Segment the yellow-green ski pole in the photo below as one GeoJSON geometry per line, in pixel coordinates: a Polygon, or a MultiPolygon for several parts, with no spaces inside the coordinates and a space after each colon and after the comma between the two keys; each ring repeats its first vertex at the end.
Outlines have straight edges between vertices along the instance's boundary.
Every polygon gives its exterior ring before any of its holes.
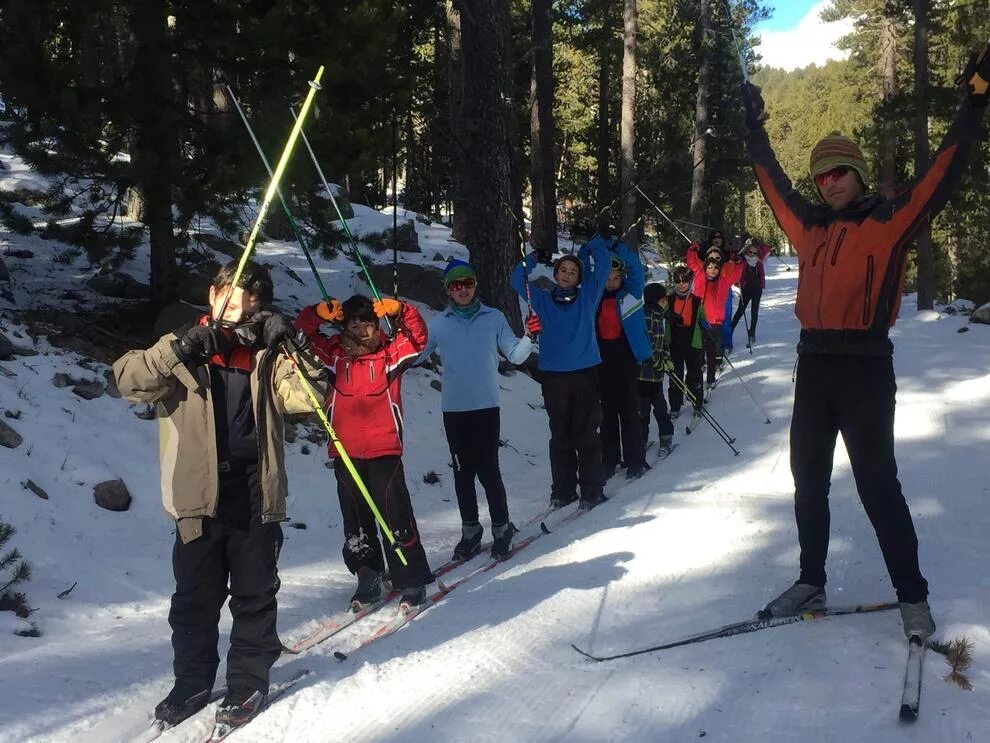
{"type": "MultiPolygon", "coordinates": [[[[302,129],[303,123],[310,109],[316,93],[320,88],[320,80],[324,72],[324,67],[321,64],[313,80],[309,82],[310,89],[292,129],[265,194],[253,227],[246,244],[231,284],[232,289],[238,286],[240,279],[273,199],[279,191],[279,184],[290,159],[295,145],[302,129]]],[[[227,307],[232,290],[226,294],[220,310],[214,321],[219,326],[227,307]]]]}
{"type": "Polygon", "coordinates": [[[291,359],[295,373],[311,401],[314,409],[321,421],[340,457],[372,512],[375,518],[403,566],[408,566],[407,561],[400,547],[396,544],[394,535],[379,510],[355,468],[352,461],[341,443],[327,417],[311,385],[300,368],[294,356],[287,347],[283,347],[283,351],[291,359]]]}

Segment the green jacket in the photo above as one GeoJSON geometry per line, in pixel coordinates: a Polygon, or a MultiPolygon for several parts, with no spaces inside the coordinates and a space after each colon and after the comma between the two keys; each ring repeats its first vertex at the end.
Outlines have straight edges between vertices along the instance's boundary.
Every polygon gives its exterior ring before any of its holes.
{"type": "MultiPolygon", "coordinates": [[[[195,365],[182,363],[171,346],[178,336],[169,332],[149,349],[130,351],[114,362],[113,369],[121,394],[130,401],[154,404],[157,408],[160,440],[159,452],[162,497],[165,510],[176,522],[183,542],[190,542],[202,534],[202,518],[215,516],[218,504],[218,459],[209,370],[206,364],[195,365]]],[[[259,446],[259,470],[263,523],[276,522],[285,519],[288,484],[284,466],[284,445],[283,414],[313,411],[313,404],[296,375],[290,358],[281,353],[263,349],[256,352],[250,380],[259,446]]],[[[322,374],[322,365],[300,353],[302,369],[313,386],[321,407],[326,390],[318,375],[322,374]]]]}

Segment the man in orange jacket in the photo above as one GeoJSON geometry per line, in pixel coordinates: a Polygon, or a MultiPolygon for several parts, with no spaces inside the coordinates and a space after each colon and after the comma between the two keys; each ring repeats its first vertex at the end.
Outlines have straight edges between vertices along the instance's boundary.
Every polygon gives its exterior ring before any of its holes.
{"type": "Polygon", "coordinates": [[[762,194],[798,255],[801,274],[794,311],[801,323],[791,441],[791,467],[795,482],[795,510],[800,548],[799,580],[764,608],[761,617],[795,614],[824,606],[829,528],[828,497],[836,438],[841,431],[861,500],[875,530],[900,606],[905,635],[926,638],[936,629],[927,601],[928,585],[920,570],[916,532],[897,477],[893,428],[896,385],[888,330],[896,321],[903,287],[908,247],[918,231],[942,209],[961,177],[987,101],[990,62],[985,51],[977,61],[975,55],[961,80],[968,80],[969,92],[930,167],[891,199],[867,192],[868,168],[858,145],[837,133],[826,136],[812,150],[809,169],[823,204],[812,204],[797,192],[775,158],[763,126],[764,104],[758,88],[747,82],[742,86],[748,131],[747,143],[762,194]]]}

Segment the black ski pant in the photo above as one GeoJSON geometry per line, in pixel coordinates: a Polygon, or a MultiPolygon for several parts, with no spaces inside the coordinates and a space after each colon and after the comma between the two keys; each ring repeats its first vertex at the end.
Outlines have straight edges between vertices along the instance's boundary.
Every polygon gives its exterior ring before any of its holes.
{"type": "Polygon", "coordinates": [[[581,498],[598,498],[602,492],[602,450],[598,432],[602,417],[596,369],[592,367],[570,372],[541,372],[541,384],[545,407],[548,414],[550,431],[549,451],[552,481],[551,498],[566,501],[574,500],[577,496],[577,487],[580,482],[581,498]]]}
{"type": "Polygon", "coordinates": [[[453,463],[455,492],[462,522],[475,524],[480,520],[475,483],[475,479],[479,480],[484,488],[492,525],[505,525],[509,519],[506,493],[499,466],[500,411],[498,406],[479,410],[444,412],[443,417],[445,431],[453,463]]]}
{"type": "Polygon", "coordinates": [[[637,381],[640,367],[624,337],[611,341],[602,341],[599,345],[603,362],[597,367],[602,408],[602,422],[600,428],[603,466],[613,468],[623,461],[628,468],[639,469],[645,467],[645,442],[640,421],[639,402],[637,381]]]}
{"type": "Polygon", "coordinates": [[[821,586],[826,584],[825,563],[828,549],[830,518],[828,501],[835,443],[840,432],[847,451],[859,496],[874,529],[899,602],[925,601],[929,589],[919,567],[918,544],[913,522],[898,479],[894,450],[894,417],[896,384],[891,357],[880,357],[805,353],[799,356],[791,431],[791,467],[795,482],[795,511],[800,547],[800,582],[821,586]]]}
{"type": "Polygon", "coordinates": [[[748,305],[752,305],[750,322],[748,326],[748,335],[750,339],[755,338],[759,312],[760,303],[762,295],[762,288],[758,286],[752,288],[748,286],[741,290],[741,300],[739,306],[732,319],[732,329],[734,331],[739,321],[743,316],[748,305]]]}
{"type": "Polygon", "coordinates": [[[383,533],[385,560],[382,556],[382,542],[379,538],[379,526],[372,511],[341,458],[334,459],[334,470],[342,516],[345,541],[342,551],[346,567],[354,575],[362,567],[369,567],[383,573],[387,564],[393,586],[398,589],[428,585],[434,581],[420,538],[404,476],[402,462],[400,456],[384,456],[370,459],[351,459],[352,463],[406,558],[407,565],[403,566],[394,549],[383,533]]]}
{"type": "Polygon", "coordinates": [[[723,352],[722,343],[722,333],[723,327],[721,323],[712,325],[707,329],[702,328],[703,347],[706,364],[706,382],[709,386],[715,382],[717,371],[722,362],[722,356],[723,352]]]}
{"type": "MultiPolygon", "coordinates": [[[[701,405],[703,396],[702,373],[701,369],[702,361],[702,351],[692,347],[690,337],[693,330],[687,329],[686,338],[680,338],[677,330],[673,331],[670,352],[670,357],[674,368],[671,377],[675,376],[688,390],[694,398],[694,404],[701,405]]],[[[684,394],[680,386],[672,378],[668,383],[668,392],[671,411],[679,411],[684,403],[684,394]]]]}
{"type": "Polygon", "coordinates": [[[220,610],[228,596],[232,622],[226,672],[227,688],[238,687],[268,692],[270,669],[281,653],[281,642],[276,632],[277,592],[280,585],[276,563],[284,539],[279,523],[261,524],[261,501],[256,466],[221,473],[217,518],[203,518],[202,536],[184,544],[177,531],[172,557],[176,585],[169,614],[172,637],[176,686],[191,694],[213,687],[219,662],[218,650],[220,610]]]}
{"type": "Polygon", "coordinates": [[[651,411],[657,423],[660,436],[672,436],[675,431],[669,415],[666,401],[663,392],[663,386],[661,381],[652,382],[639,379],[638,385],[640,408],[640,419],[643,442],[648,441],[650,424],[651,411]]]}

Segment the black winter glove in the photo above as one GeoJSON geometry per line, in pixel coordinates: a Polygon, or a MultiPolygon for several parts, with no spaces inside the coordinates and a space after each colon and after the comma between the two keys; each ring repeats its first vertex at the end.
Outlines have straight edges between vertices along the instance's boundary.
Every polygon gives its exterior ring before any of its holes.
{"type": "Polygon", "coordinates": [[[277,347],[285,341],[295,338],[296,332],[287,318],[280,314],[276,313],[272,313],[265,321],[262,330],[262,339],[265,346],[269,348],[277,347]]]}
{"type": "Polygon", "coordinates": [[[767,117],[765,110],[765,104],[760,89],[754,85],[748,82],[744,82],[741,87],[747,127],[751,130],[754,130],[761,126],[767,117]]]}
{"type": "Polygon", "coordinates": [[[173,348],[181,360],[190,363],[203,363],[217,353],[224,354],[229,350],[230,342],[221,331],[208,326],[194,326],[185,333],[182,338],[173,343],[173,348]]]}
{"type": "Polygon", "coordinates": [[[537,263],[545,265],[548,267],[553,267],[553,260],[552,251],[541,249],[535,252],[537,263]]]}
{"type": "Polygon", "coordinates": [[[969,100],[974,107],[982,108],[987,106],[988,98],[988,87],[990,87],[990,44],[979,53],[973,53],[970,57],[967,65],[961,74],[956,79],[956,84],[966,84],[968,88],[969,100]]]}

